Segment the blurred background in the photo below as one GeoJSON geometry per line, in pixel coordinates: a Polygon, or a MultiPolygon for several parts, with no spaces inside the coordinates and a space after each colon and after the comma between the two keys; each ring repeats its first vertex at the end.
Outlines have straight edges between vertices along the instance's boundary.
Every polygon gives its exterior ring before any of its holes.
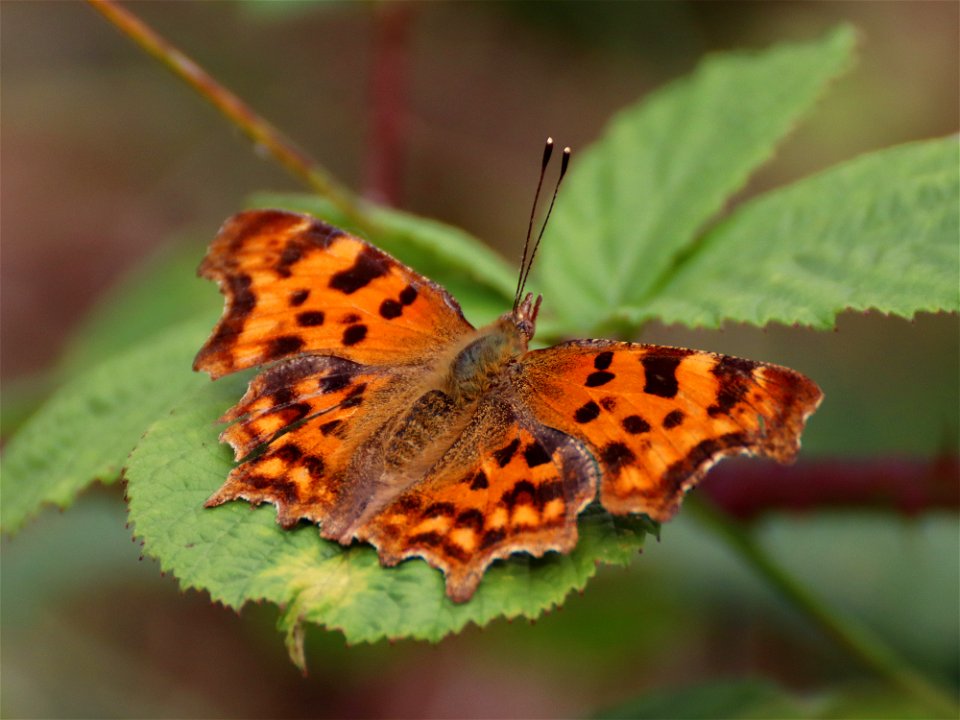
{"type": "MultiPolygon", "coordinates": [[[[611,114],[694,67],[705,53],[818,37],[842,20],[861,32],[860,60],[742,192],[745,198],[872,149],[958,132],[960,4],[946,2],[700,3],[139,3],[129,7],[289,135],[345,184],[403,208],[463,227],[512,259],[522,243],[544,137],[582,149],[598,136],[611,114]],[[372,109],[378,82],[392,82],[398,144],[385,146],[372,109]]],[[[183,593],[130,543],[121,488],[93,487],[65,514],[48,511],[2,547],[2,715],[9,717],[256,717],[260,716],[547,717],[586,715],[645,693],[727,678],[766,678],[813,702],[840,687],[852,697],[851,716],[910,714],[787,606],[712,535],[682,513],[629,569],[604,568],[585,592],[533,625],[500,621],[430,646],[409,641],[348,648],[338,634],[309,629],[307,678],[288,662],[271,607],[247,607],[238,617],[195,592],[183,593]]],[[[6,438],[57,382],[60,365],[105,291],[177,244],[195,266],[220,223],[257,190],[303,190],[200,99],[82,3],[7,2],[0,5],[2,68],[2,337],[3,431],[6,438]]],[[[841,317],[835,333],[730,327],[716,333],[650,326],[642,337],[791,364],[819,381],[828,397],[805,437],[805,459],[846,458],[933,464],[957,453],[960,349],[956,316],[922,315],[913,320],[851,314],[841,317]]],[[[956,693],[960,674],[960,548],[954,506],[767,515],[755,524],[763,545],[818,596],[868,625],[924,672],[956,693]]],[[[200,285],[211,304],[220,305],[216,290],[200,285]]]]}

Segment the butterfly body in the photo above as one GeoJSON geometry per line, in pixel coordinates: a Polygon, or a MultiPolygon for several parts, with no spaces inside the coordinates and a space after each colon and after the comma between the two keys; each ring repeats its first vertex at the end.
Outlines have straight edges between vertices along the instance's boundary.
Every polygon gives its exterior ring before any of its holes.
{"type": "Polygon", "coordinates": [[[365,242],[308,217],[277,211],[252,211],[228,220],[201,266],[201,273],[218,281],[228,300],[224,315],[194,364],[215,377],[247,367],[266,364],[241,401],[222,418],[233,423],[222,435],[242,461],[206,505],[215,506],[236,498],[276,504],[280,523],[288,528],[301,520],[319,523],[321,536],[347,544],[357,540],[373,543],[386,566],[418,555],[445,572],[448,596],[460,602],[471,597],[490,562],[517,552],[571,551],[577,540],[576,515],[596,498],[612,513],[645,513],[657,520],[670,519],[686,491],[722,456],[741,453],[766,455],[785,463],[795,457],[804,421],[820,401],[820,390],[803,376],[785,368],[698,351],[602,340],[580,340],[530,352],[539,303],[529,296],[496,321],[478,331],[465,320],[456,301],[440,287],[365,242]]]}

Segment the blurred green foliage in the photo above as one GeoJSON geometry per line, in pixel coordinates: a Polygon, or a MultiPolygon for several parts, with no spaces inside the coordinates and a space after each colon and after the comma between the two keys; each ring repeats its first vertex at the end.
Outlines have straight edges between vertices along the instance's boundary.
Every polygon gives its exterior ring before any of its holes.
{"type": "MultiPolygon", "coordinates": [[[[911,700],[880,688],[818,638],[711,536],[683,517],[670,525],[664,544],[648,544],[646,557],[627,571],[602,570],[588,593],[533,626],[499,623],[481,634],[473,628],[433,649],[408,642],[351,648],[335,634],[311,630],[307,647],[311,676],[304,680],[286,663],[272,628],[276,611],[248,606],[241,621],[210,606],[206,596],[178,594],[150,562],[137,566],[117,493],[93,489],[63,518],[48,513],[3,548],[3,714],[10,716],[303,716],[480,714],[581,715],[643,693],[624,707],[629,715],[750,717],[765,714],[863,717],[928,715],[911,700]],[[702,679],[759,675],[780,680],[780,687],[765,681],[699,683],[702,679]],[[237,684],[236,678],[255,675],[264,683],[237,684]]],[[[814,453],[906,452],[933,455],[956,444],[957,362],[960,355],[955,316],[921,317],[913,324],[890,319],[843,316],[839,335],[734,329],[686,343],[798,365],[824,384],[829,404],[815,420],[806,444],[814,453]]],[[[934,515],[912,520],[846,513],[775,520],[757,529],[764,544],[825,600],[861,617],[932,676],[957,691],[958,543],[956,517],[934,515]]],[[[66,424],[37,455],[61,465],[72,439],[87,456],[106,439],[116,448],[107,462],[67,459],[55,500],[70,497],[96,465],[107,480],[144,426],[133,414],[109,426],[109,398],[96,399],[106,377],[138,346],[149,362],[181,364],[175,347],[159,340],[161,331],[200,314],[208,327],[217,303],[215,288],[192,275],[211,231],[190,232],[196,243],[159,259],[107,297],[68,351],[57,378],[75,378],[66,390],[85,399],[64,413],[98,418],[79,436],[66,424]]],[[[561,46],[613,51],[623,67],[645,32],[665,67],[684,66],[681,48],[698,52],[697,17],[709,18],[715,33],[765,45],[785,27],[811,35],[796,7],[766,16],[767,26],[720,19],[727,6],[702,9],[688,5],[592,6],[588,23],[578,3],[565,3],[545,16],[539,3],[499,7],[502,17],[526,18],[546,38],[565,37],[561,46]]],[[[842,153],[858,150],[890,124],[860,113],[864,96],[884,96],[890,73],[839,94],[857,113],[829,110],[825,139],[845,138],[842,153]]],[[[478,277],[469,261],[469,280],[428,249],[424,259],[461,300],[476,307],[479,321],[495,315],[504,280],[492,280],[490,293],[467,301],[478,277]]],[[[923,83],[917,82],[889,103],[924,117],[923,83]]],[[[4,456],[3,512],[25,515],[37,497],[18,493],[10,505],[4,456]]],[[[324,22],[336,23],[354,7],[326,5],[324,22]]],[[[816,151],[800,159],[789,148],[780,159],[800,165],[816,161],[816,151]]],[[[149,378],[172,396],[190,391],[171,386],[165,375],[149,378]]],[[[919,33],[918,56],[934,46],[930,33],[919,33]]],[[[684,332],[650,325],[658,341],[684,332]]],[[[919,2],[911,20],[924,27],[925,4],[919,2]]],[[[13,395],[4,387],[5,435],[13,395]]],[[[310,10],[297,5],[293,22],[308,22],[310,10]]],[[[443,203],[450,193],[437,186],[429,202],[443,203]]],[[[426,25],[445,50],[428,11],[426,25]]],[[[906,137],[924,136],[915,121],[906,137]]],[[[22,408],[34,401],[25,390],[22,408]]],[[[643,217],[642,196],[634,212],[643,217]]]]}

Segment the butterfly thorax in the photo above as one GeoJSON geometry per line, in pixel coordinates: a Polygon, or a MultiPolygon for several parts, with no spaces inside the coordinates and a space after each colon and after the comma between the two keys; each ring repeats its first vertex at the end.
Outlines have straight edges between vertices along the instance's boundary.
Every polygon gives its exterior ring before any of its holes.
{"type": "Polygon", "coordinates": [[[533,321],[528,303],[515,312],[506,313],[496,321],[478,330],[448,356],[438,360],[439,383],[427,386],[417,399],[394,422],[384,452],[385,466],[395,472],[416,474],[438,461],[472,419],[482,398],[509,388],[511,367],[526,350],[533,331],[533,321]]]}
{"type": "Polygon", "coordinates": [[[534,335],[536,319],[542,298],[528,294],[512,311],[504,314],[499,319],[479,330],[475,338],[470,341],[456,354],[451,363],[447,383],[452,396],[461,403],[473,401],[506,379],[508,369],[513,362],[527,351],[529,342],[534,335]]]}
{"type": "Polygon", "coordinates": [[[456,354],[450,366],[447,383],[451,395],[455,401],[462,404],[471,403],[501,383],[511,363],[527,351],[528,338],[518,326],[512,313],[508,313],[490,325],[480,330],[477,337],[456,354]]]}

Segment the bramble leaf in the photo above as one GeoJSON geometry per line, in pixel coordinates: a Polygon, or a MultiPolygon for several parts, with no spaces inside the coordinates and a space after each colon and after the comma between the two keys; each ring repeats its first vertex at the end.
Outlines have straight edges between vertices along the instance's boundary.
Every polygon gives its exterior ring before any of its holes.
{"type": "Polygon", "coordinates": [[[744,184],[752,171],[771,157],[775,146],[822,94],[828,83],[850,65],[855,37],[850,27],[841,26],[819,41],[802,44],[783,44],[762,52],[716,55],[705,60],[691,77],[674,82],[614,117],[597,143],[575,157],[546,234],[537,280],[549,303],[544,306],[568,335],[590,334],[609,323],[610,316],[623,307],[641,307],[706,224],[744,184]]]}
{"type": "Polygon", "coordinates": [[[183,586],[206,590],[213,599],[236,608],[252,600],[266,599],[284,607],[279,626],[286,631],[292,658],[302,665],[302,623],[309,622],[341,630],[351,643],[403,636],[435,641],[471,622],[482,625],[497,617],[534,617],[560,602],[572,590],[583,587],[600,562],[626,564],[640,549],[645,534],[656,527],[645,518],[613,518],[604,512],[585,511],[579,524],[580,542],[569,556],[551,552],[541,560],[519,555],[491,566],[470,602],[456,605],[445,596],[441,573],[417,558],[393,568],[381,568],[375,549],[363,543],[346,548],[320,538],[316,525],[303,524],[290,532],[277,525],[275,508],[269,504],[253,510],[246,503],[230,503],[214,509],[203,508],[204,501],[220,486],[232,466],[230,450],[219,443],[216,419],[244,391],[244,378],[229,377],[203,389],[173,411],[155,422],[132,454],[127,467],[130,518],[147,554],[158,559],[163,570],[176,575],[183,586]]]}
{"type": "Polygon", "coordinates": [[[193,356],[209,329],[211,320],[206,319],[179,325],[141,345],[78,375],[57,392],[43,407],[30,417],[8,444],[3,456],[2,499],[0,506],[0,524],[4,532],[13,533],[45,504],[53,504],[63,508],[69,506],[78,492],[95,480],[110,483],[119,476],[123,462],[149,423],[166,413],[172,405],[210,381],[190,371],[193,356]]]}
{"type": "Polygon", "coordinates": [[[644,304],[621,308],[620,315],[635,323],[651,318],[695,326],[717,327],[726,319],[761,325],[774,321],[830,328],[841,311],[875,309],[909,318],[919,311],[960,311],[960,206],[956,200],[960,195],[960,148],[956,136],[899,146],[871,153],[767,194],[741,206],[732,216],[709,232],[644,304]]]}

